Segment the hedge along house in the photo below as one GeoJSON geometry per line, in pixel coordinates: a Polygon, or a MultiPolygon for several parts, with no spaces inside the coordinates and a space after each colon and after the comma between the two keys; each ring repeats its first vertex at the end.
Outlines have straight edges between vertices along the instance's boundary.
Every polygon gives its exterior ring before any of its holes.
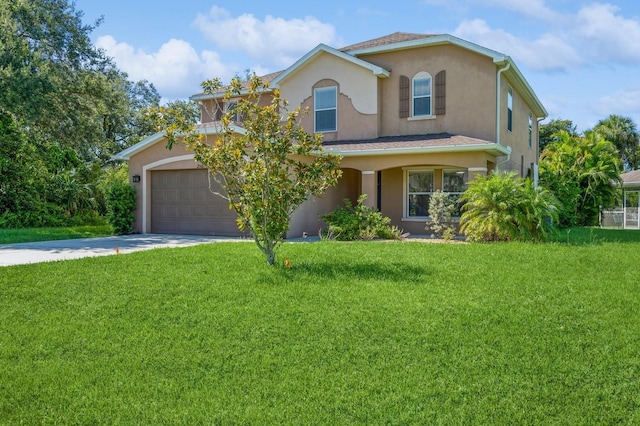
{"type": "MultiPolygon", "coordinates": [[[[548,116],[545,109],[510,57],[449,35],[394,34],[339,49],[320,44],[284,71],[265,76],[292,106],[309,107],[310,114],[302,119],[306,131],[322,133],[326,150],[341,154],[343,175],[338,185],[321,197],[309,199],[293,214],[289,237],[316,233],[324,225],[318,216],[332,210],[346,198],[355,202],[360,194],[366,194],[368,204],[377,208],[401,229],[416,234],[424,233],[430,195],[439,189],[457,196],[475,176],[497,169],[512,170],[522,176],[535,175],[538,155],[538,122],[548,116]]],[[[134,230],[144,233],[198,233],[222,235],[239,235],[233,215],[225,200],[212,194],[208,186],[215,183],[181,146],[166,151],[164,134],[159,133],[118,154],[115,158],[129,161],[131,176],[137,176],[138,204],[134,230]]],[[[222,96],[201,94],[191,97],[202,104],[201,131],[214,141],[222,96]]],[[[242,133],[242,123],[239,119],[235,130],[242,133]]],[[[269,101],[269,92],[262,95],[265,102],[269,101]]],[[[224,108],[234,108],[232,99],[224,108]]]]}

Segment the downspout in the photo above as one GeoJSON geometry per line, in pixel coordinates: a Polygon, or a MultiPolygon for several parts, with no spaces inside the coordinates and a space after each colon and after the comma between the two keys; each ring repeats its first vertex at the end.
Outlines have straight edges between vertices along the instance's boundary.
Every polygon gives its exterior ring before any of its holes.
{"type": "Polygon", "coordinates": [[[498,172],[500,166],[509,162],[511,157],[512,149],[510,146],[506,146],[507,151],[506,159],[498,163],[497,162],[494,168],[496,172],[497,170],[498,172]]]}
{"type": "Polygon", "coordinates": [[[500,139],[500,127],[501,119],[500,121],[501,113],[501,82],[500,78],[502,73],[506,71],[510,68],[510,62],[508,62],[505,67],[498,70],[496,77],[496,142],[499,146],[501,144],[500,139]]]}
{"type": "MultiPolygon", "coordinates": [[[[500,129],[501,121],[500,119],[501,115],[501,74],[509,69],[511,65],[510,62],[507,62],[506,66],[498,70],[496,76],[496,144],[501,145],[500,129]]],[[[511,153],[511,148],[507,146],[508,152],[506,160],[498,163],[494,166],[495,171],[497,171],[500,165],[504,164],[510,161],[511,153]]]]}

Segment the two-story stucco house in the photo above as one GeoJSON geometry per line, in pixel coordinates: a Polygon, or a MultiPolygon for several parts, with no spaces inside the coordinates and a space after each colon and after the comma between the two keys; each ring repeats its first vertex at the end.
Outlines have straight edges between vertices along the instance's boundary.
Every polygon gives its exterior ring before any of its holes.
{"type": "MultiPolygon", "coordinates": [[[[360,194],[368,194],[367,202],[392,219],[394,225],[413,234],[424,233],[430,194],[438,189],[454,194],[464,191],[466,183],[479,174],[485,174],[497,169],[514,171],[523,176],[534,174],[538,156],[538,123],[547,116],[545,108],[510,57],[449,35],[394,34],[339,49],[320,44],[285,70],[264,77],[293,106],[309,107],[310,113],[302,122],[306,131],[323,133],[325,149],[342,155],[343,176],[337,186],[321,197],[308,200],[293,214],[289,236],[315,235],[323,225],[318,216],[333,210],[345,197],[355,201],[360,194]]],[[[131,174],[138,191],[135,231],[145,233],[196,233],[239,236],[233,212],[229,210],[225,200],[210,193],[207,174],[182,147],[166,150],[163,134],[158,133],[120,153],[115,158],[129,161],[131,174]]],[[[219,100],[210,95],[194,95],[193,99],[203,104],[201,132],[212,135],[216,132],[215,115],[206,113],[219,100]]]]}

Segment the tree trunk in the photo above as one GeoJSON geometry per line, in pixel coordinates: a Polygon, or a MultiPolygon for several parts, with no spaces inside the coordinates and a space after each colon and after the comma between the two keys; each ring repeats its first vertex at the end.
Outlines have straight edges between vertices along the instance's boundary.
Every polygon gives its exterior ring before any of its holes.
{"type": "Polygon", "coordinates": [[[275,252],[273,248],[274,247],[268,247],[267,249],[266,247],[265,253],[267,261],[268,264],[272,266],[275,264],[275,252]]]}

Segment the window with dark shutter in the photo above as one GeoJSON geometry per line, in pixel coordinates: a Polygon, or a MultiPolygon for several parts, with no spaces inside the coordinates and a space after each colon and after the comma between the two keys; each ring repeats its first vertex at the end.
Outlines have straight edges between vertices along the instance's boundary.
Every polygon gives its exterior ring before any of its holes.
{"type": "Polygon", "coordinates": [[[410,97],[411,99],[410,90],[410,79],[405,76],[400,76],[399,101],[399,118],[406,118],[410,116],[410,97]]]}
{"type": "Polygon", "coordinates": [[[444,115],[446,111],[446,71],[442,70],[436,75],[435,80],[435,115],[444,115]]]}

